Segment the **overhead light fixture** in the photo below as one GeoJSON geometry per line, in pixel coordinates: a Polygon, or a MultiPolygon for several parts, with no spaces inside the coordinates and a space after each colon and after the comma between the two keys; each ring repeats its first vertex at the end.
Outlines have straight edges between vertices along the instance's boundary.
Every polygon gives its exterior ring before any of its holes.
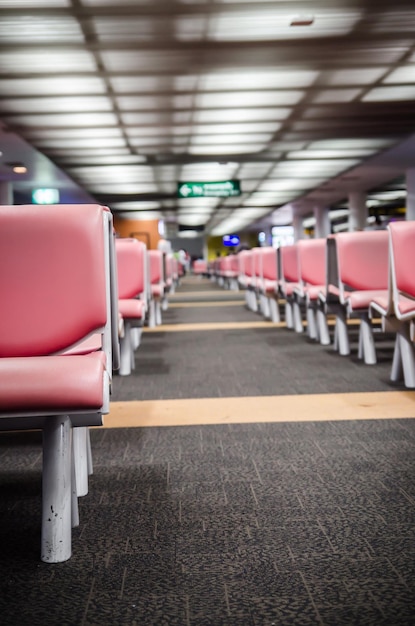
{"type": "Polygon", "coordinates": [[[27,173],[27,167],[21,163],[7,163],[7,165],[11,168],[14,173],[18,174],[22,174],[27,173]]]}
{"type": "Polygon", "coordinates": [[[314,22],[314,17],[312,16],[298,16],[293,18],[290,24],[290,26],[295,26],[293,27],[300,26],[309,26],[313,24],[314,22]]]}

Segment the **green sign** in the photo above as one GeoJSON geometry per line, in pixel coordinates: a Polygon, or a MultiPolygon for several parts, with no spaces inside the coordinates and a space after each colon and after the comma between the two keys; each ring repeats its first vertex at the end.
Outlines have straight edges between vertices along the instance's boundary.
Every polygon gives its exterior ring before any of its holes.
{"type": "Polygon", "coordinates": [[[239,180],[227,180],[229,181],[209,182],[186,182],[178,183],[178,197],[181,198],[210,197],[226,197],[239,196],[241,193],[239,180]]]}

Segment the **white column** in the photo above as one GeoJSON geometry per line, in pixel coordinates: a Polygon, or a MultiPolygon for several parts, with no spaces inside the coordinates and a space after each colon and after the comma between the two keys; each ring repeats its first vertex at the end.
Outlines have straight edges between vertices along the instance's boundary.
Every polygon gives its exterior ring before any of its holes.
{"type": "Polygon", "coordinates": [[[406,220],[415,220],[415,167],[406,171],[406,188],[407,192],[406,203],[406,220]]]}
{"type": "Polygon", "coordinates": [[[325,238],[329,235],[331,230],[330,226],[329,213],[328,208],[321,206],[314,206],[314,215],[316,223],[315,226],[315,238],[325,238]]]}
{"type": "Polygon", "coordinates": [[[303,218],[301,215],[294,213],[293,216],[294,237],[294,241],[298,241],[304,237],[303,218]]]}
{"type": "Polygon", "coordinates": [[[13,190],[12,183],[7,181],[3,181],[5,182],[0,182],[0,205],[13,205],[13,190]]]}
{"type": "Polygon", "coordinates": [[[366,194],[363,192],[351,192],[348,197],[349,203],[349,231],[359,231],[364,230],[367,224],[367,220],[368,214],[366,203],[366,194]]]}

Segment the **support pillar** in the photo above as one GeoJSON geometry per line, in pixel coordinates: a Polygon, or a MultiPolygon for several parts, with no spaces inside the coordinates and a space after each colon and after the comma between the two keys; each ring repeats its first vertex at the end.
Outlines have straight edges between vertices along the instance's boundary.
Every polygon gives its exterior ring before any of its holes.
{"type": "Polygon", "coordinates": [[[406,171],[406,188],[407,192],[406,205],[406,220],[415,220],[415,168],[411,168],[406,171]]]}
{"type": "Polygon", "coordinates": [[[331,230],[328,207],[320,206],[314,206],[314,215],[316,223],[315,226],[315,238],[326,238],[330,234],[331,230]]]}
{"type": "Polygon", "coordinates": [[[366,203],[366,194],[363,192],[351,192],[348,197],[349,203],[349,231],[360,231],[364,230],[367,224],[367,220],[368,214],[366,203]]]}
{"type": "Polygon", "coordinates": [[[294,213],[293,218],[294,236],[294,240],[295,242],[303,238],[304,237],[303,218],[301,215],[294,213]]]}
{"type": "Polygon", "coordinates": [[[12,183],[7,181],[2,181],[4,182],[0,182],[0,205],[13,205],[13,188],[12,183]]]}

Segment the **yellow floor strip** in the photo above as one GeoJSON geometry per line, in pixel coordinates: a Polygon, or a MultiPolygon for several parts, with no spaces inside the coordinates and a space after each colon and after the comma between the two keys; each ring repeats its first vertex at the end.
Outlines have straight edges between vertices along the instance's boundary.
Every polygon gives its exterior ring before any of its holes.
{"type": "Polygon", "coordinates": [[[173,301],[177,298],[207,298],[211,300],[217,299],[222,300],[228,298],[235,298],[235,296],[241,294],[241,300],[243,296],[243,292],[231,291],[227,291],[198,291],[190,292],[179,291],[168,295],[168,300],[173,301]]]}
{"type": "Polygon", "coordinates": [[[170,332],[206,331],[211,330],[221,330],[244,329],[267,328],[273,327],[278,328],[285,327],[285,322],[275,323],[268,321],[255,321],[253,322],[218,322],[194,323],[184,324],[180,323],[174,324],[165,324],[155,327],[144,327],[143,332],[147,333],[170,332]]]}
{"type": "Polygon", "coordinates": [[[250,423],[277,422],[361,420],[403,418],[415,418],[415,391],[397,391],[395,392],[382,392],[288,396],[184,399],[148,401],[116,402],[111,403],[109,415],[104,417],[104,424],[106,428],[125,427],[145,427],[250,423]]]}
{"type": "Polygon", "coordinates": [[[241,307],[245,301],[242,300],[235,301],[230,301],[198,302],[169,302],[169,308],[190,308],[197,307],[201,308],[208,307],[225,307],[236,306],[241,307]]]}

